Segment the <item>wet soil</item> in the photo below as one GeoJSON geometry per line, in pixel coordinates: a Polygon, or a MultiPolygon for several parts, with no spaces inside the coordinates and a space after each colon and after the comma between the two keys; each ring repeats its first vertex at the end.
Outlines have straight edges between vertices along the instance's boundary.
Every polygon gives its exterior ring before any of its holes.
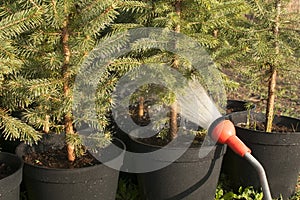
{"type": "Polygon", "coordinates": [[[79,157],[78,156],[74,162],[72,162],[68,161],[67,156],[67,151],[65,147],[62,149],[50,149],[47,151],[38,153],[34,152],[24,156],[23,158],[25,162],[32,165],[45,167],[48,168],[57,168],[66,169],[79,168],[91,166],[101,163],[93,157],[90,153],[86,152],[83,156],[79,157]]]}
{"type": "MultiPolygon", "coordinates": [[[[199,147],[203,144],[204,138],[204,136],[192,136],[194,135],[187,136],[183,135],[185,136],[178,136],[178,138],[174,139],[176,141],[173,141],[172,146],[176,147],[185,146],[183,143],[187,142],[188,144],[192,140],[190,147],[194,148],[199,147]]],[[[158,146],[162,147],[168,145],[171,141],[172,140],[167,139],[163,139],[159,137],[156,136],[152,136],[154,137],[138,139],[138,141],[151,145],[158,146]]],[[[210,142],[208,141],[207,141],[205,142],[210,142]]],[[[208,143],[207,145],[209,145],[208,143]]]]}
{"type": "MultiPolygon", "coordinates": [[[[236,125],[243,128],[249,128],[253,130],[257,130],[260,131],[265,132],[265,123],[259,122],[254,122],[256,123],[252,123],[251,122],[250,127],[247,127],[246,123],[240,123],[236,125]]],[[[278,125],[274,124],[272,126],[272,132],[282,133],[286,133],[288,132],[292,133],[296,131],[295,130],[291,128],[281,125],[278,125]]]]}

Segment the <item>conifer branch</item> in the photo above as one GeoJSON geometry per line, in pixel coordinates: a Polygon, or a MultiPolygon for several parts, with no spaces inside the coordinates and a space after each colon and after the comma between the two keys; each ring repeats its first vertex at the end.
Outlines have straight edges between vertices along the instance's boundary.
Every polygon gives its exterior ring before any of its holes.
{"type": "Polygon", "coordinates": [[[52,8],[54,14],[54,18],[58,19],[59,18],[58,15],[56,5],[56,1],[55,0],[51,0],[52,8]]]}
{"type": "Polygon", "coordinates": [[[30,126],[28,124],[24,123],[18,119],[12,117],[4,110],[0,107],[0,129],[3,129],[3,135],[5,139],[9,140],[13,140],[20,139],[20,140],[25,142],[30,145],[34,144],[35,143],[41,138],[41,134],[39,133],[34,129],[30,126]]]}
{"type": "Polygon", "coordinates": [[[32,9],[28,10],[24,10],[14,14],[1,20],[0,23],[0,37],[3,37],[5,34],[5,37],[10,36],[10,37],[15,36],[36,26],[41,22],[41,11],[36,9],[32,9]]]}
{"type": "Polygon", "coordinates": [[[30,0],[30,3],[34,5],[37,9],[38,10],[40,10],[42,8],[36,4],[33,0],[30,0]]]}

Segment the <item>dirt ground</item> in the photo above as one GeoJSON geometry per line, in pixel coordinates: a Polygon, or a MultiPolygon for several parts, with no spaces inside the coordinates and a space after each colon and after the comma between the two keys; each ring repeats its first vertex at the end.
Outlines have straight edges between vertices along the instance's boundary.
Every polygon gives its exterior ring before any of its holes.
{"type": "MultiPolygon", "coordinates": [[[[231,80],[235,82],[237,86],[235,88],[227,90],[227,95],[228,99],[243,100],[249,101],[254,103],[258,109],[255,110],[265,112],[267,99],[267,83],[266,79],[253,81],[255,79],[259,79],[259,77],[250,77],[243,74],[242,70],[232,69],[223,69],[222,71],[227,75],[229,80],[231,80]]],[[[277,83],[276,89],[277,91],[275,102],[275,113],[278,115],[282,115],[296,118],[300,118],[300,71],[298,70],[296,71],[285,71],[278,74],[277,83]]]]}

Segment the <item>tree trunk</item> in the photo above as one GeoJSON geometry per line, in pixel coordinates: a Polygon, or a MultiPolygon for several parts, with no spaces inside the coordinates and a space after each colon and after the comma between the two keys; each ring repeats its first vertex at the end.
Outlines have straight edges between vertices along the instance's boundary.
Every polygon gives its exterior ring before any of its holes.
{"type": "MultiPolygon", "coordinates": [[[[271,64],[270,67],[270,71],[271,71],[268,88],[268,99],[267,103],[266,114],[265,131],[267,132],[271,132],[272,130],[272,126],[274,115],[275,94],[276,84],[277,71],[276,67],[271,64]]],[[[278,55],[279,53],[279,46],[278,42],[279,32],[280,21],[281,9],[281,0],[276,0],[275,3],[276,12],[275,23],[273,30],[273,32],[275,40],[274,46],[275,50],[275,54],[278,55]]]]}
{"type": "MultiPolygon", "coordinates": [[[[177,116],[178,112],[177,105],[178,107],[176,100],[170,107],[170,120],[169,122],[170,126],[169,135],[169,139],[171,140],[175,139],[178,135],[178,131],[177,116]]],[[[175,11],[179,18],[180,18],[181,12],[181,0],[177,0],[175,4],[175,11]]],[[[179,60],[177,56],[178,55],[175,55],[173,60],[172,67],[176,69],[179,68],[179,60]]],[[[178,22],[174,28],[174,30],[176,33],[180,33],[180,25],[178,22]]],[[[175,50],[177,44],[175,42],[175,50]]]]}
{"type": "Polygon", "coordinates": [[[171,140],[175,139],[178,136],[177,131],[178,133],[177,120],[177,115],[178,111],[177,110],[177,105],[178,107],[176,100],[175,102],[171,104],[170,109],[170,119],[169,124],[170,122],[169,138],[171,140]]]}
{"type": "MultiPolygon", "coordinates": [[[[63,90],[65,99],[69,99],[72,98],[70,94],[71,89],[69,84],[70,80],[70,74],[69,70],[70,60],[70,56],[69,38],[69,34],[68,27],[69,19],[67,18],[64,22],[63,26],[62,37],[62,46],[63,50],[64,58],[62,69],[63,83],[63,90]]],[[[66,135],[71,134],[75,134],[73,127],[73,122],[71,110],[66,112],[64,118],[64,123],[65,131],[66,135]]],[[[72,162],[76,159],[75,158],[74,145],[68,143],[67,146],[68,156],[68,160],[72,162]]]]}
{"type": "Polygon", "coordinates": [[[139,119],[142,119],[144,115],[144,97],[140,97],[139,99],[138,114],[139,119]]]}
{"type": "Polygon", "coordinates": [[[277,73],[276,69],[272,69],[271,76],[269,81],[268,90],[268,97],[266,113],[266,127],[265,131],[267,132],[271,132],[272,130],[272,124],[274,116],[274,109],[275,97],[276,79],[277,73]]]}
{"type": "Polygon", "coordinates": [[[48,115],[45,116],[45,121],[43,127],[43,132],[47,134],[49,133],[50,129],[49,120],[50,122],[50,116],[48,115]]]}
{"type": "Polygon", "coordinates": [[[218,30],[216,28],[213,32],[213,35],[216,39],[218,36],[218,30]]]}

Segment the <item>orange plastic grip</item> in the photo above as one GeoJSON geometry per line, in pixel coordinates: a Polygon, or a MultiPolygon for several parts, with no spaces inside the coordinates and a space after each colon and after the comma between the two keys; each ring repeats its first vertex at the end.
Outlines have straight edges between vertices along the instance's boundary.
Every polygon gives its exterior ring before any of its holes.
{"type": "Polygon", "coordinates": [[[231,136],[231,138],[230,136],[226,142],[227,145],[236,153],[242,157],[244,157],[244,156],[247,152],[250,153],[251,153],[251,150],[236,136],[231,136]]]}
{"type": "Polygon", "coordinates": [[[216,123],[213,127],[211,135],[212,138],[216,141],[223,144],[227,144],[234,152],[243,157],[247,152],[251,153],[251,151],[236,135],[235,127],[234,127],[233,123],[229,120],[222,120],[221,118],[221,121],[216,121],[216,123]]]}

